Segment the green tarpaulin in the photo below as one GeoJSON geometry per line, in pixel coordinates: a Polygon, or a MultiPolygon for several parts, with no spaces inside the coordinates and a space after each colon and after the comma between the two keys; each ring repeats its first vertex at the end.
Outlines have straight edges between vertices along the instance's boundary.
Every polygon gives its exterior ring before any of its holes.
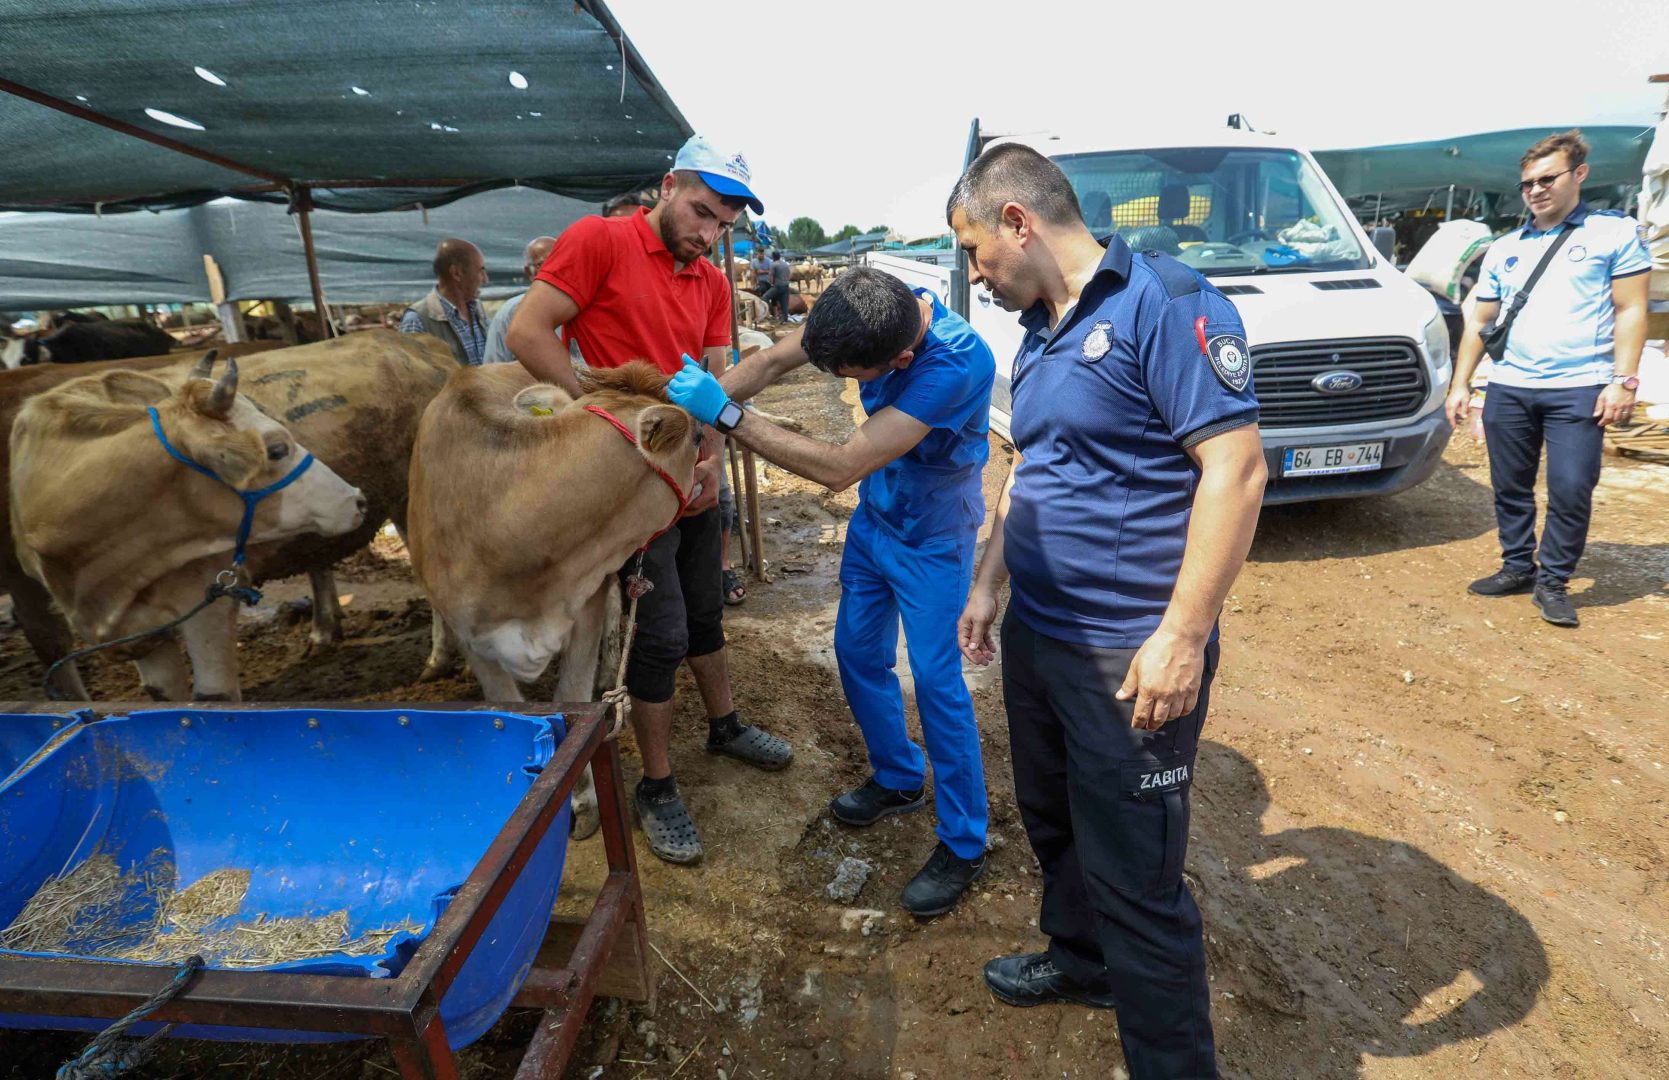
{"type": "MultiPolygon", "coordinates": [[[[0,0],[6,56],[0,80],[313,188],[316,206],[347,211],[379,211],[420,203],[433,207],[468,193],[517,183],[592,202],[658,181],[691,129],[600,0],[472,0],[468,2],[362,0],[0,0]],[[331,180],[373,181],[394,186],[331,188],[331,180]]],[[[0,208],[110,211],[196,205],[224,195],[285,201],[275,184],[148,143],[7,92],[0,106],[0,208]]]]}
{"type": "MultiPolygon", "coordinates": [[[[1316,152],[1314,156],[1346,199],[1385,193],[1428,193],[1450,185],[1483,193],[1517,195],[1519,160],[1526,149],[1542,137],[1575,125],[1559,127],[1518,129],[1412,143],[1316,152]]],[[[1635,126],[1601,126],[1582,129],[1590,145],[1588,187],[1639,184],[1643,161],[1650,142],[1651,128],[1635,126]]]]}

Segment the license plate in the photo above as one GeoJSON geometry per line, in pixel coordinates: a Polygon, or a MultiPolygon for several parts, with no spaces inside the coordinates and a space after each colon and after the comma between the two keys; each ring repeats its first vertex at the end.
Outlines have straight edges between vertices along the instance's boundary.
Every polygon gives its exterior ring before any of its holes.
{"type": "Polygon", "coordinates": [[[1283,451],[1282,476],[1316,476],[1378,470],[1383,465],[1384,441],[1361,444],[1345,444],[1325,446],[1288,448],[1283,451]]]}

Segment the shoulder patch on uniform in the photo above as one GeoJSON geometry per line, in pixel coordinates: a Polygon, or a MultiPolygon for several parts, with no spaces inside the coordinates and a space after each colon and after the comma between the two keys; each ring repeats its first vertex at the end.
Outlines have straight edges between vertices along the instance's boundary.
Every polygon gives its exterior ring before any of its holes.
{"type": "Polygon", "coordinates": [[[1196,323],[1196,330],[1202,342],[1202,349],[1219,381],[1234,393],[1243,392],[1250,381],[1252,367],[1250,357],[1249,347],[1245,337],[1238,333],[1223,333],[1209,334],[1202,319],[1196,323]]]}
{"type": "Polygon", "coordinates": [[[1174,299],[1201,291],[1201,279],[1196,272],[1168,255],[1152,249],[1142,252],[1144,261],[1155,272],[1170,299],[1174,299]]]}

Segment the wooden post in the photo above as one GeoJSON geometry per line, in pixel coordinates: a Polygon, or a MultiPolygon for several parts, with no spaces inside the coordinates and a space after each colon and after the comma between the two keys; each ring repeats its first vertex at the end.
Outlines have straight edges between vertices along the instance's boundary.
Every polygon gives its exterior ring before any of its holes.
{"type": "Polygon", "coordinates": [[[227,299],[222,273],[212,256],[205,253],[203,259],[206,274],[209,282],[211,298],[217,310],[227,343],[237,343],[247,341],[249,336],[237,305],[227,299]]]}
{"type": "Polygon", "coordinates": [[[287,346],[294,346],[300,344],[294,318],[294,314],[286,300],[273,299],[268,301],[279,324],[281,338],[287,346]]]}
{"type": "MultiPolygon", "coordinates": [[[[760,515],[756,468],[753,452],[744,446],[742,453],[745,490],[745,503],[747,510],[745,523],[753,556],[753,570],[758,580],[768,583],[772,580],[767,572],[762,543],[762,521],[760,515]]],[[[735,303],[735,275],[731,229],[727,226],[723,235],[723,249],[727,279],[731,290],[730,306],[732,341],[731,364],[739,362],[740,350],[738,322],[735,303]]],[[[742,492],[737,490],[736,495],[741,496],[742,492]]]]}
{"type": "Polygon", "coordinates": [[[312,296],[325,339],[336,336],[320,281],[316,253],[310,221],[310,213],[312,206],[310,191],[304,187],[298,190],[296,199],[297,222],[303,245],[312,296]]]}

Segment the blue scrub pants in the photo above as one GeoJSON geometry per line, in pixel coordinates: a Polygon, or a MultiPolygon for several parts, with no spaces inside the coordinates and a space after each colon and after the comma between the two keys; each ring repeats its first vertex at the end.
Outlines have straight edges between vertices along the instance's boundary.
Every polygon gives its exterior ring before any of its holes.
{"type": "Polygon", "coordinates": [[[1585,547],[1591,514],[1592,494],[1602,470],[1603,431],[1592,413],[1603,386],[1539,389],[1492,384],[1486,395],[1483,419],[1504,568],[1516,572],[1537,571],[1540,582],[1566,583],[1573,574],[1585,547]],[[1534,487],[1544,444],[1547,451],[1548,511],[1538,554],[1535,534],[1536,506],[1534,487]]]}
{"type": "Polygon", "coordinates": [[[988,810],[979,737],[971,699],[963,679],[957,627],[971,581],[975,543],[974,528],[911,545],[902,542],[873,520],[861,504],[849,524],[840,576],[842,591],[834,638],[838,666],[848,703],[863,733],[877,782],[890,789],[913,791],[925,786],[926,764],[922,750],[907,734],[901,685],[894,671],[901,619],[927,753],[932,762],[939,836],[960,859],[977,859],[985,849],[988,810]]]}

